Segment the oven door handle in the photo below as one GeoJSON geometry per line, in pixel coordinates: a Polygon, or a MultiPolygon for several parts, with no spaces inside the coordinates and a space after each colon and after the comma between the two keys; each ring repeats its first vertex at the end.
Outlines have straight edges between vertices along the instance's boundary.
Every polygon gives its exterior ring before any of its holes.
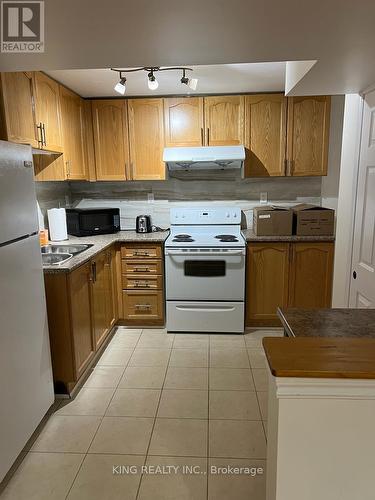
{"type": "Polygon", "coordinates": [[[222,256],[220,257],[239,255],[243,255],[245,254],[245,250],[241,250],[221,251],[211,251],[213,252],[205,251],[200,251],[196,252],[192,251],[172,250],[167,249],[165,252],[166,255],[183,255],[187,257],[190,256],[222,256]]]}

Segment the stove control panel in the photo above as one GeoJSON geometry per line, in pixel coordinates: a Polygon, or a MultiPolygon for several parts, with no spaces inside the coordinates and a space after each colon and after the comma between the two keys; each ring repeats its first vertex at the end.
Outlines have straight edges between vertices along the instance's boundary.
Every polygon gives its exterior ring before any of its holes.
{"type": "Polygon", "coordinates": [[[170,212],[170,221],[172,225],[182,224],[185,225],[208,225],[241,224],[241,209],[238,207],[213,207],[208,209],[196,208],[173,208],[170,212]]]}

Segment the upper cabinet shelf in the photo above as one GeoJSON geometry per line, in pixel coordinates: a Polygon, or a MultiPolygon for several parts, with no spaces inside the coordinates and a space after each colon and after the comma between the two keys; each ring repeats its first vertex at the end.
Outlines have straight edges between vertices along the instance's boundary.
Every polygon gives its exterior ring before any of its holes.
{"type": "Polygon", "coordinates": [[[244,144],[246,150],[245,177],[298,176],[327,176],[330,111],[331,101],[329,96],[286,97],[282,94],[231,95],[191,97],[84,100],[41,72],[1,73],[0,137],[13,142],[29,144],[36,148],[53,152],[55,156],[37,156],[35,162],[36,180],[98,180],[102,181],[165,180],[165,167],[162,157],[164,147],[188,147],[244,144]]]}

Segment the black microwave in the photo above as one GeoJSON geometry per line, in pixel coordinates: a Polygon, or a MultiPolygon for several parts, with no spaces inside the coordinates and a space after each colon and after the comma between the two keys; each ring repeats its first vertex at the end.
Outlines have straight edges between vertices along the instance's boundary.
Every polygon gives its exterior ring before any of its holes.
{"type": "Polygon", "coordinates": [[[120,210],[117,208],[76,208],[72,209],[66,209],[67,229],[68,234],[78,236],[88,236],[113,233],[120,231],[120,210]]]}

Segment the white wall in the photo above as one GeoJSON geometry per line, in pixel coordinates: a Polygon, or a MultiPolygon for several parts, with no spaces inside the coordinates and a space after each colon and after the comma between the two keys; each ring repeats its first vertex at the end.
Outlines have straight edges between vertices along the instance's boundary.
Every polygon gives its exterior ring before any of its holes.
{"type": "Polygon", "coordinates": [[[338,202],[337,206],[336,235],[334,269],[333,296],[332,307],[348,307],[349,303],[349,291],[351,275],[351,264],[353,236],[357,181],[361,130],[362,121],[363,101],[361,97],[357,94],[349,94],[345,96],[345,102],[341,158],[338,202]]]}
{"type": "Polygon", "coordinates": [[[337,210],[338,202],[340,174],[341,154],[342,144],[343,124],[344,112],[345,96],[333,96],[331,99],[331,107],[330,130],[328,164],[328,175],[322,178],[321,192],[322,206],[336,210],[337,210]]]}

